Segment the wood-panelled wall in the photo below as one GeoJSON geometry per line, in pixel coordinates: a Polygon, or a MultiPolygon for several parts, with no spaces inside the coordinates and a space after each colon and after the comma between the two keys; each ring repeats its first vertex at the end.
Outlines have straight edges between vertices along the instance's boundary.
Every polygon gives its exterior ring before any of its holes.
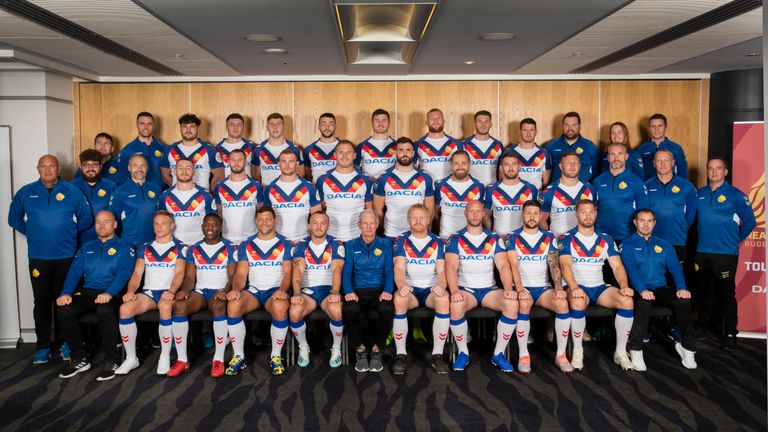
{"type": "Polygon", "coordinates": [[[593,141],[603,143],[607,140],[609,124],[621,120],[629,126],[631,145],[635,146],[648,138],[648,117],[655,112],[665,113],[669,122],[667,136],[685,147],[691,171],[688,178],[701,185],[706,178],[702,167],[706,161],[709,93],[709,80],[612,80],[608,81],[458,81],[215,83],[157,83],[147,84],[75,83],[75,153],[91,145],[96,134],[104,130],[113,135],[118,148],[135,137],[135,115],[142,110],[152,112],[156,120],[156,135],[167,143],[179,140],[177,119],[182,114],[193,111],[203,120],[200,137],[214,144],[226,135],[225,118],[229,113],[240,112],[247,120],[245,136],[256,142],[266,139],[265,119],[270,112],[280,112],[286,117],[286,135],[299,144],[305,145],[317,139],[317,118],[322,112],[333,112],[337,117],[337,135],[358,142],[370,135],[370,113],[377,108],[387,109],[392,114],[391,135],[416,138],[426,133],[425,112],[434,107],[442,109],[446,118],[445,132],[455,137],[465,137],[473,132],[473,113],[484,108],[494,115],[492,134],[506,144],[518,140],[519,120],[528,116],[537,120],[539,133],[536,141],[543,143],[561,134],[561,116],[568,111],[578,111],[582,118],[582,134],[593,141]]]}

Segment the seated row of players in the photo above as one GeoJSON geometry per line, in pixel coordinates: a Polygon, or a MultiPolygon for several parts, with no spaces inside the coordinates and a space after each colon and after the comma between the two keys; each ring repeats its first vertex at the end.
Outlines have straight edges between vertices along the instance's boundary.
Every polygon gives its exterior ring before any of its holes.
{"type": "MultiPolygon", "coordinates": [[[[329,316],[333,342],[329,364],[333,367],[341,365],[341,338],[347,321],[350,343],[357,349],[356,371],[382,371],[381,347],[391,324],[397,352],[392,370],[396,375],[406,373],[407,311],[420,305],[434,309],[432,369],[442,375],[450,370],[442,355],[449,328],[460,352],[451,367],[459,372],[469,365],[466,312],[480,306],[500,312],[495,350],[490,362],[506,373],[515,370],[504,353],[511,336],[516,333],[519,351],[518,370],[525,375],[531,371],[531,359],[528,353],[529,312],[534,304],[556,312],[557,352],[555,362],[565,374],[584,367],[582,343],[586,307],[591,303],[618,310],[615,321],[617,341],[614,361],[624,369],[646,370],[641,350],[633,350],[631,360],[626,350],[630,329],[642,335],[646,328],[633,328],[633,302],[627,276],[611,236],[594,232],[597,209],[593,201],[582,199],[576,205],[578,226],[559,239],[540,227],[541,205],[532,199],[523,204],[524,225],[506,239],[483,227],[484,209],[480,201],[471,201],[464,210],[466,226],[450,238],[447,246],[428,230],[431,220],[429,209],[417,203],[406,211],[410,230],[393,242],[375,235],[378,222],[376,213],[367,209],[359,215],[360,236],[345,244],[327,235],[330,217],[321,210],[308,216],[309,237],[294,246],[275,231],[276,215],[271,207],[260,207],[256,213],[257,233],[236,246],[221,238],[221,217],[214,213],[205,216],[201,229],[205,239],[188,248],[172,236],[176,225],[172,213],[160,210],[153,216],[154,241],[140,247],[132,275],[127,270],[134,257],[131,247],[114,235],[117,224],[109,210],[97,214],[97,238],[79,250],[56,304],[74,360],[59,376],[66,378],[89,369],[76,317],[88,310],[97,309],[103,341],[114,340],[114,309],[123,284],[128,283],[119,312],[119,330],[127,356],[118,367],[116,350],[106,342],[105,364],[98,380],[126,374],[140,366],[135,347],[137,332],[134,316],[159,309],[161,352],[156,373],[176,377],[190,369],[187,355],[188,315],[206,308],[213,312],[215,347],[211,376],[235,375],[246,367],[243,345],[246,331],[242,316],[261,307],[272,315],[270,370],[275,376],[285,373],[281,353],[290,326],[299,344],[299,366],[307,366],[311,360],[303,318],[319,306],[329,316]],[[370,357],[361,338],[361,309],[376,309],[381,313],[372,331],[370,357]],[[601,270],[607,260],[620,287],[605,286],[601,270]],[[565,348],[570,330],[575,344],[571,360],[566,359],[565,348]],[[227,340],[231,341],[234,355],[224,369],[224,351],[227,340]],[[172,340],[176,344],[177,360],[170,365],[172,340]],[[85,276],[85,287],[73,295],[81,277],[85,276]],[[502,287],[494,283],[494,268],[498,271],[502,287]],[[394,315],[389,312],[394,291],[394,315]]],[[[647,290],[663,286],[666,269],[675,277],[678,301],[667,291],[657,300],[674,303],[685,345],[676,344],[685,367],[695,368],[688,296],[678,261],[666,241],[650,237],[653,225],[651,210],[640,210],[635,217],[638,235],[657,255],[666,250],[665,259],[638,263],[633,251],[624,259],[632,265],[630,274],[647,290]]],[[[647,308],[642,311],[647,326],[647,308]]]]}
{"type": "MultiPolygon", "coordinates": [[[[184,114],[179,120],[181,140],[166,147],[153,136],[154,118],[150,113],[142,112],[137,117],[138,137],[123,147],[116,158],[112,157],[113,145],[110,134],[99,133],[93,147],[100,152],[106,178],[120,185],[130,179],[129,160],[134,154],[142,154],[148,162],[148,180],[165,188],[175,185],[175,165],[181,159],[189,159],[195,162],[195,183],[210,191],[230,173],[229,154],[236,149],[244,151],[250,176],[266,187],[279,176],[278,157],[283,150],[290,149],[296,153],[299,165],[298,174],[310,180],[315,180],[336,166],[334,150],[340,139],[336,137],[336,117],[331,113],[322,113],[318,122],[319,138],[303,149],[286,138],[284,119],[278,112],[268,115],[266,126],[268,138],[258,145],[243,137],[245,119],[235,112],[226,118],[227,137],[214,146],[197,137],[201,121],[195,114],[184,114]]],[[[539,191],[560,177],[559,159],[567,152],[578,153],[581,163],[579,177],[584,183],[609,169],[607,150],[600,154],[595,144],[580,134],[581,118],[577,112],[569,112],[562,117],[562,135],[541,147],[536,142],[537,126],[535,120],[528,118],[520,120],[519,143],[506,147],[490,134],[493,116],[487,111],[478,111],[474,116],[474,133],[463,142],[444,133],[445,120],[442,112],[435,108],[425,114],[428,133],[415,141],[415,159],[419,167],[436,180],[446,178],[450,172],[449,158],[456,151],[464,149],[469,155],[469,173],[483,185],[488,186],[497,181],[499,159],[504,152],[518,155],[521,165],[521,178],[533,184],[539,191]]],[[[683,147],[666,138],[667,120],[663,114],[654,114],[649,121],[650,139],[635,150],[630,149],[628,128],[619,121],[610,126],[610,142],[624,143],[627,149],[629,169],[645,181],[654,177],[653,156],[659,150],[669,150],[677,162],[675,172],[684,178],[688,172],[683,147]]],[[[353,164],[363,173],[374,179],[395,165],[395,140],[389,136],[390,117],[386,110],[377,109],[371,115],[372,135],[357,146],[353,164]]]]}

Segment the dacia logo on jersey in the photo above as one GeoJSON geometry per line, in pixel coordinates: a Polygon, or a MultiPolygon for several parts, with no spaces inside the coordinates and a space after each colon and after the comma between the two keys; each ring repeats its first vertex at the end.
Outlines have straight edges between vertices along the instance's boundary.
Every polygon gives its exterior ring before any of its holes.
{"type": "Polygon", "coordinates": [[[518,260],[522,262],[537,262],[544,261],[548,258],[547,257],[546,255],[520,255],[519,257],[518,255],[518,260]]]}
{"type": "Polygon", "coordinates": [[[313,167],[322,166],[326,166],[331,167],[335,166],[335,161],[333,160],[329,160],[321,161],[323,160],[319,160],[311,163],[313,167]]]}
{"type": "Polygon", "coordinates": [[[372,158],[370,159],[364,159],[363,162],[364,165],[383,164],[388,164],[392,163],[392,159],[386,158],[372,158]]]}
{"type": "Polygon", "coordinates": [[[362,195],[360,194],[353,193],[349,192],[344,192],[342,193],[331,193],[326,195],[326,199],[362,199],[362,195]]]}
{"type": "Polygon", "coordinates": [[[654,248],[654,251],[657,253],[661,253],[663,250],[663,248],[658,245],[657,244],[654,248]]]}
{"type": "Polygon", "coordinates": [[[719,203],[723,203],[727,200],[726,199],[725,195],[720,195],[717,200],[719,203]]]}
{"type": "Polygon", "coordinates": [[[570,206],[568,207],[560,207],[555,209],[555,213],[560,213],[575,212],[575,206],[570,206]]]}
{"type": "Polygon", "coordinates": [[[442,204],[446,207],[451,208],[465,208],[467,203],[463,202],[450,202],[446,201],[442,204]]]}
{"type": "Polygon", "coordinates": [[[574,151],[578,154],[582,154],[584,150],[580,147],[579,147],[574,151]]]}
{"type": "Polygon", "coordinates": [[[310,263],[306,264],[306,269],[309,270],[327,270],[331,268],[331,264],[308,264],[310,263]]]}
{"type": "Polygon", "coordinates": [[[214,264],[198,264],[197,267],[198,270],[207,271],[220,271],[226,269],[226,265],[214,264]]]}
{"type": "Polygon", "coordinates": [[[279,171],[280,169],[278,165],[277,164],[271,165],[263,164],[265,165],[261,165],[261,170],[266,171],[279,171]]]}
{"type": "Polygon", "coordinates": [[[627,188],[627,184],[623,181],[619,183],[619,189],[623,190],[627,188]]]}
{"type": "Polygon", "coordinates": [[[495,259],[494,258],[494,256],[489,254],[473,254],[469,255],[460,255],[460,260],[486,261],[495,259]]]}
{"type": "Polygon", "coordinates": [[[520,167],[519,170],[519,172],[526,173],[537,173],[541,172],[541,168],[535,167],[520,167]]]}
{"type": "Polygon", "coordinates": [[[260,260],[256,261],[249,261],[249,267],[280,267],[282,266],[282,262],[275,261],[271,260],[260,260]]]}
{"type": "Polygon", "coordinates": [[[150,198],[154,198],[156,196],[155,192],[151,191],[148,191],[148,197],[150,198]]]}
{"type": "Polygon", "coordinates": [[[110,167],[108,171],[111,174],[115,174],[117,171],[118,170],[114,167],[110,167]]]}
{"type": "Polygon", "coordinates": [[[421,158],[422,163],[445,163],[449,161],[449,157],[443,156],[437,156],[433,157],[427,157],[421,158]]]}
{"type": "Polygon", "coordinates": [[[117,252],[115,248],[110,248],[107,252],[108,255],[112,256],[116,254],[117,252]]]}
{"type": "Polygon", "coordinates": [[[65,197],[65,195],[60,192],[54,197],[59,201],[62,201],[65,197]]]}
{"type": "Polygon", "coordinates": [[[436,264],[436,260],[432,259],[424,258],[406,258],[406,264],[419,265],[432,265],[436,264]]]}
{"type": "Polygon", "coordinates": [[[392,191],[386,191],[386,196],[420,196],[423,194],[419,191],[413,190],[394,190],[392,191]]]}
{"type": "Polygon", "coordinates": [[[148,268],[171,268],[175,266],[175,262],[145,262],[145,266],[148,268]]]}
{"type": "Polygon", "coordinates": [[[184,218],[188,218],[199,217],[203,215],[199,212],[195,211],[179,211],[181,212],[177,212],[173,213],[175,218],[181,217],[184,218]]]}
{"type": "Polygon", "coordinates": [[[517,212],[522,210],[522,206],[520,205],[507,205],[503,206],[495,206],[494,209],[499,212],[517,212]]]}
{"type": "Polygon", "coordinates": [[[222,208],[244,208],[253,207],[253,203],[249,201],[236,201],[232,202],[223,202],[222,204],[222,208]]]}
{"type": "Polygon", "coordinates": [[[497,165],[497,161],[494,159],[476,159],[471,162],[471,165],[497,165]]]}
{"type": "Polygon", "coordinates": [[[274,209],[299,208],[301,208],[305,207],[305,203],[286,202],[284,203],[274,203],[273,206],[274,209]]]}
{"type": "Polygon", "coordinates": [[[576,263],[598,263],[602,262],[602,258],[597,258],[577,257],[573,257],[573,262],[576,263]]]}
{"type": "Polygon", "coordinates": [[[162,156],[162,152],[159,150],[155,150],[154,152],[154,156],[156,157],[160,157],[162,156]]]}
{"type": "Polygon", "coordinates": [[[106,191],[102,189],[99,189],[97,193],[98,196],[100,197],[104,197],[106,195],[106,191]]]}
{"type": "Polygon", "coordinates": [[[380,256],[382,254],[382,250],[378,248],[377,247],[374,251],[374,255],[376,256],[380,256]]]}
{"type": "Polygon", "coordinates": [[[677,186],[673,186],[671,189],[671,192],[674,193],[678,193],[680,190],[681,189],[677,186]]]}

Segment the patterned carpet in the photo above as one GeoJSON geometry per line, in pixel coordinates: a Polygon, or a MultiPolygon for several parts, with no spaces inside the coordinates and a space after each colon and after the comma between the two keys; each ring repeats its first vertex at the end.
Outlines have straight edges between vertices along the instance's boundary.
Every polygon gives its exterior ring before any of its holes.
{"type": "Polygon", "coordinates": [[[0,353],[0,429],[5,430],[37,431],[174,430],[394,430],[601,430],[766,430],[766,341],[742,341],[735,355],[723,354],[713,340],[701,346],[697,355],[699,370],[683,370],[672,347],[662,341],[649,343],[644,351],[649,373],[624,372],[612,363],[609,348],[593,342],[586,345],[586,370],[567,377],[555,369],[552,350],[548,345],[532,346],[534,372],[529,376],[499,374],[488,364],[489,344],[478,340],[473,346],[473,363],[466,372],[437,376],[429,370],[424,346],[415,348],[407,376],[395,377],[388,372],[357,374],[351,366],[332,369],[327,365],[327,349],[313,351],[313,362],[308,368],[289,367],[285,377],[271,377],[267,370],[267,348],[259,348],[243,375],[216,380],[209,378],[210,352],[193,357],[193,371],[175,380],[154,375],[158,350],[148,352],[140,368],[127,376],[102,383],[96,382],[94,369],[66,381],[56,377],[63,364],[59,358],[43,366],[31,367],[32,346],[0,353]]]}

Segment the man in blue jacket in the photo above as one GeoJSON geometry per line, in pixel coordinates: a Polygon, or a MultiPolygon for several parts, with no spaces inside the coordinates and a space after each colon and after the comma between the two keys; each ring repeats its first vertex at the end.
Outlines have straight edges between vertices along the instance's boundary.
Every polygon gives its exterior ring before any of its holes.
{"type": "Polygon", "coordinates": [[[95,227],[97,238],[83,245],[79,250],[66,277],[61,295],[56,299],[57,313],[64,337],[71,348],[72,361],[60,373],[59,378],[69,378],[92,368],[84,348],[79,321],[79,317],[88,312],[95,311],[99,319],[99,328],[104,354],[103,368],[97,377],[97,381],[104,381],[112,379],[120,359],[116,343],[118,339],[117,308],[119,304],[119,295],[130,277],[135,263],[135,254],[132,247],[115,235],[117,223],[113,214],[106,209],[96,214],[95,227]],[[80,280],[84,280],[82,289],[78,287],[80,280]]]}
{"type": "MultiPolygon", "coordinates": [[[[95,219],[95,215],[101,211],[107,209],[111,196],[117,185],[112,181],[107,179],[102,176],[104,166],[102,165],[100,153],[96,150],[92,149],[86,149],[80,153],[79,157],[80,161],[80,170],[78,171],[81,175],[74,178],[71,183],[77,187],[83,193],[91,208],[91,212],[95,219]]],[[[93,224],[79,234],[79,247],[97,238],[97,234],[95,230],[95,226],[93,224]]]]}
{"type": "Polygon", "coordinates": [[[109,203],[109,211],[113,213],[119,222],[119,234],[122,239],[135,248],[154,239],[154,233],[152,221],[158,206],[158,201],[162,191],[161,186],[146,180],[148,166],[146,157],[141,154],[131,156],[128,166],[130,178],[114,191],[109,203]]]}
{"type": "Polygon", "coordinates": [[[164,181],[161,172],[161,164],[168,149],[166,145],[153,136],[154,122],[154,118],[152,114],[148,112],[139,112],[136,123],[138,135],[135,139],[124,146],[120,151],[118,158],[118,169],[122,178],[128,181],[130,180],[129,161],[133,155],[138,154],[143,155],[148,165],[146,172],[146,179],[165,189],[167,186],[164,181]]]}
{"type": "Polygon", "coordinates": [[[708,160],[707,168],[708,185],[698,189],[697,223],[698,243],[696,256],[700,290],[700,308],[697,323],[697,338],[706,339],[706,330],[712,316],[716,290],[720,297],[719,302],[723,316],[723,334],[720,347],[725,351],[730,352],[735,351],[738,317],[738,306],[735,295],[735,279],[738,262],[739,244],[748,237],[756,225],[755,216],[746,195],[725,180],[728,173],[726,162],[721,157],[708,160]]]}
{"type": "MultiPolygon", "coordinates": [[[[50,359],[51,330],[54,300],[61,291],[63,282],[77,249],[77,234],[92,225],[93,219],[88,202],[77,187],[60,179],[60,164],[55,156],[48,154],[39,159],[37,169],[40,176],[39,180],[24,186],[13,197],[8,216],[8,223],[14,229],[27,237],[28,247],[29,267],[34,299],[34,315],[37,351],[33,363],[38,364],[46,363],[50,359]]],[[[62,355],[68,360],[68,349],[63,349],[62,355]]]]}
{"type": "MultiPolygon", "coordinates": [[[[121,184],[125,181],[126,177],[119,171],[118,158],[113,155],[114,146],[112,136],[105,132],[101,132],[95,136],[93,149],[97,151],[101,156],[99,160],[101,163],[101,177],[112,181],[117,185],[121,184]]],[[[82,177],[82,171],[78,170],[75,175],[75,179],[82,177]]]]}
{"type": "Polygon", "coordinates": [[[688,166],[684,149],[678,144],[670,140],[666,137],[667,119],[663,114],[657,113],[651,116],[649,120],[649,125],[650,137],[648,141],[640,145],[635,151],[642,157],[644,173],[645,173],[644,180],[652,178],[655,174],[653,162],[655,153],[659,150],[665,149],[672,152],[675,163],[675,174],[683,178],[687,178],[688,166]]]}
{"type": "Polygon", "coordinates": [[[687,288],[683,275],[682,267],[679,262],[675,251],[669,242],[652,234],[657,221],[652,210],[642,209],[636,212],[633,222],[637,231],[627,238],[622,245],[620,255],[635,293],[635,315],[629,340],[627,345],[634,369],[640,371],[646,370],[642,349],[643,337],[647,329],[650,314],[653,304],[659,304],[673,309],[681,334],[681,341],[674,345],[681,358],[683,366],[690,370],[697,367],[695,360],[695,343],[690,302],[690,292],[687,288]],[[666,277],[667,271],[671,274],[675,287],[668,286],[666,277]]]}
{"type": "Polygon", "coordinates": [[[342,273],[342,286],[345,296],[345,302],[343,308],[343,317],[348,334],[349,344],[356,348],[356,359],[355,370],[359,372],[371,371],[378,372],[383,369],[382,355],[380,349],[384,347],[386,339],[391,329],[394,313],[392,302],[394,286],[393,257],[393,243],[389,240],[375,235],[379,222],[376,213],[366,208],[359,216],[360,237],[351,240],[345,244],[345,262],[342,273]],[[377,310],[379,315],[376,323],[370,322],[364,341],[361,336],[361,315],[367,318],[373,310],[377,310]],[[366,343],[371,348],[370,363],[366,349],[366,343]]]}
{"type": "Polygon", "coordinates": [[[554,182],[560,178],[561,172],[559,164],[561,157],[567,153],[575,153],[579,156],[581,168],[579,174],[579,179],[583,182],[590,182],[592,178],[598,174],[599,166],[599,156],[597,146],[591,141],[580,135],[580,115],[575,112],[568,112],[563,117],[563,134],[559,137],[551,141],[546,144],[546,150],[552,155],[552,175],[551,182],[554,182]]]}

